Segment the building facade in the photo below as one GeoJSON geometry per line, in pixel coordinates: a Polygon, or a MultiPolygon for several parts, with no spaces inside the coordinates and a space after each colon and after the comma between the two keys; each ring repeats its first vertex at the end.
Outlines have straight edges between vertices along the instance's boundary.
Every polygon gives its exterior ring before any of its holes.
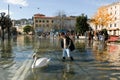
{"type": "Polygon", "coordinates": [[[116,2],[116,3],[111,4],[107,6],[108,13],[112,15],[114,20],[114,22],[108,25],[107,29],[109,34],[112,35],[120,35],[120,2],[116,2]]]}
{"type": "Polygon", "coordinates": [[[45,15],[41,14],[35,14],[33,17],[34,27],[35,31],[37,32],[41,31],[39,32],[49,32],[55,29],[59,30],[62,29],[73,30],[75,26],[76,22],[76,18],[74,17],[65,17],[67,16],[61,17],[57,16],[53,17],[46,17],[45,15]]]}
{"type": "MultiPolygon", "coordinates": [[[[97,25],[97,27],[94,23],[90,23],[91,26],[93,30],[98,30],[98,31],[104,28],[107,29],[109,35],[118,35],[116,36],[120,35],[120,2],[115,2],[117,3],[113,3],[105,6],[106,9],[109,15],[110,14],[111,15],[113,20],[114,20],[111,24],[110,22],[107,26],[103,26],[97,25]]],[[[103,7],[102,5],[101,7],[103,7]]]]}

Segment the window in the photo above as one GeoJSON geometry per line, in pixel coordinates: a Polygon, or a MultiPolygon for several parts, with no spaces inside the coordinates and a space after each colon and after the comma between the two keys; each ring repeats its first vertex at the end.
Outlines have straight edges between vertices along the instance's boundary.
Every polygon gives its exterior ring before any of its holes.
{"type": "Polygon", "coordinates": [[[110,27],[112,27],[112,24],[110,24],[110,27]]]}
{"type": "Polygon", "coordinates": [[[43,24],[45,22],[43,19],[43,24]]]}
{"type": "Polygon", "coordinates": [[[114,27],[116,27],[116,23],[115,22],[114,27]]]}
{"type": "Polygon", "coordinates": [[[53,23],[55,21],[52,20],[51,22],[53,23]]]}
{"type": "Polygon", "coordinates": [[[38,21],[41,23],[41,20],[38,21]]]}
{"type": "Polygon", "coordinates": [[[39,27],[41,27],[41,24],[39,24],[39,27]]]}
{"type": "Polygon", "coordinates": [[[36,24],[36,27],[38,27],[38,24],[36,24]]]}
{"type": "Polygon", "coordinates": [[[116,12],[115,10],[115,14],[116,16],[116,12]]]}
{"type": "Polygon", "coordinates": [[[47,23],[49,23],[49,20],[47,20],[47,23]]]}
{"type": "Polygon", "coordinates": [[[37,23],[38,23],[38,20],[34,21],[37,23]]]}
{"type": "Polygon", "coordinates": [[[49,27],[49,24],[45,25],[48,27],[49,27]]]}

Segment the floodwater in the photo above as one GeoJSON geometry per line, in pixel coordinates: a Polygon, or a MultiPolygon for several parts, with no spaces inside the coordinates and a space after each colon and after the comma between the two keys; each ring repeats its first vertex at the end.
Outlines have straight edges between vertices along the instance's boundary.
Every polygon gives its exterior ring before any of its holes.
{"type": "Polygon", "coordinates": [[[89,43],[85,40],[76,40],[75,42],[76,50],[70,53],[73,55],[74,59],[74,61],[70,61],[70,60],[68,57],[65,62],[62,62],[62,51],[59,44],[59,40],[58,39],[40,38],[35,38],[31,36],[20,36],[16,38],[15,38],[10,41],[1,42],[0,49],[0,80],[120,80],[120,44],[112,43],[105,44],[102,42],[92,41],[94,42],[89,43]],[[34,60],[33,61],[32,55],[35,51],[37,53],[39,57],[46,57],[51,59],[48,65],[44,67],[40,68],[32,69],[31,66],[34,60]]]}

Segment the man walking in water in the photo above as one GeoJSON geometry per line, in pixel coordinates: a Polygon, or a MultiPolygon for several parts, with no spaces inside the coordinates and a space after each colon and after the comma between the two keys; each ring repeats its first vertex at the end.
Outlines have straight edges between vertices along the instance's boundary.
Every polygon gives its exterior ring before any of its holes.
{"type": "Polygon", "coordinates": [[[73,57],[71,56],[70,51],[72,49],[69,49],[73,47],[70,47],[72,42],[72,41],[68,36],[67,37],[63,31],[61,34],[61,46],[63,50],[63,61],[65,61],[67,55],[67,57],[69,57],[73,62],[73,57]]]}

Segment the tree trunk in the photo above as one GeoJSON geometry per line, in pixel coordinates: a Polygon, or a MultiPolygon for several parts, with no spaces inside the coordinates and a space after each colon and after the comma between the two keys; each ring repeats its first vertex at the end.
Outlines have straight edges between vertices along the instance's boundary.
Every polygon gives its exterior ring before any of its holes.
{"type": "Polygon", "coordinates": [[[2,29],[2,41],[4,41],[4,29],[2,29]]]}

